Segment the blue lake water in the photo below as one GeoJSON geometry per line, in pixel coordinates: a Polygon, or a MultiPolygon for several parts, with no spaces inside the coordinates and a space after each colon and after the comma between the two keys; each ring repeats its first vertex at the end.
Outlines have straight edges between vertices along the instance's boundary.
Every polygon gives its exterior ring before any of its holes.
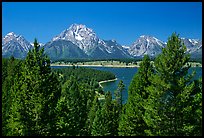
{"type": "MultiPolygon", "coordinates": [[[[125,103],[128,97],[128,86],[129,86],[132,79],[135,74],[138,70],[138,68],[118,68],[102,67],[91,67],[91,68],[107,71],[109,71],[115,74],[117,78],[117,80],[113,82],[109,82],[105,83],[102,84],[104,91],[110,91],[112,94],[114,98],[114,92],[117,88],[117,86],[120,80],[122,80],[124,82],[125,86],[125,91],[124,89],[122,100],[123,98],[123,103],[125,103]]],[[[202,68],[200,67],[193,67],[189,69],[189,73],[192,73],[193,69],[194,70],[197,72],[195,78],[195,79],[199,79],[197,78],[202,77],[202,68]]]]}
{"type": "MultiPolygon", "coordinates": [[[[138,68],[134,67],[135,68],[121,68],[105,67],[90,67],[90,66],[87,68],[91,68],[99,70],[108,71],[109,71],[115,74],[117,78],[117,80],[113,82],[102,83],[101,85],[102,85],[105,92],[109,91],[111,92],[113,97],[114,97],[114,92],[117,88],[117,86],[120,80],[122,80],[125,86],[125,90],[123,91],[123,95],[122,100],[123,98],[123,102],[124,104],[127,100],[128,96],[128,86],[129,86],[132,79],[135,74],[136,72],[137,74],[138,68]]],[[[189,73],[192,73],[193,69],[194,70],[197,72],[195,78],[195,79],[199,79],[197,78],[202,77],[202,67],[193,67],[189,69],[189,73]]],[[[65,66],[59,66],[62,67],[67,67],[65,66]]]]}

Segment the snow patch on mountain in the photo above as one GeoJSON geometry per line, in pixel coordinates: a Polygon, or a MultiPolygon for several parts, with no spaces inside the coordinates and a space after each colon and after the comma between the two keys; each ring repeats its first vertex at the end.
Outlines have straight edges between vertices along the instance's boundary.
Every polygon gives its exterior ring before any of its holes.
{"type": "Polygon", "coordinates": [[[128,57],[130,56],[128,52],[120,45],[114,39],[106,41],[107,40],[100,39],[92,29],[85,26],[86,25],[78,24],[72,24],[69,28],[65,30],[57,36],[52,39],[52,41],[56,41],[60,39],[67,40],[68,40],[75,44],[76,45],[86,53],[87,55],[92,57],[95,56],[100,53],[100,55],[101,56],[109,58],[107,57],[110,57],[111,58],[113,54],[115,58],[117,54],[119,58],[120,57],[128,57]],[[102,54],[103,52],[103,55],[101,55],[102,54]],[[95,55],[92,55],[93,54],[95,55]]]}
{"type": "Polygon", "coordinates": [[[84,25],[80,24],[72,24],[70,27],[62,32],[57,36],[52,39],[52,41],[55,41],[60,39],[64,40],[68,40],[75,44],[75,45],[79,46],[79,48],[83,50],[86,54],[90,54],[88,53],[93,49],[95,48],[98,43],[99,39],[96,35],[96,34],[92,29],[88,28],[84,25]]]}
{"type": "Polygon", "coordinates": [[[2,56],[8,57],[12,55],[17,58],[24,58],[29,50],[33,47],[32,46],[22,35],[17,35],[13,32],[8,33],[4,38],[3,36],[2,43],[2,56]]]}
{"type": "Polygon", "coordinates": [[[165,45],[164,42],[163,42],[156,38],[148,35],[143,35],[139,37],[130,47],[128,51],[133,57],[142,57],[146,54],[150,56],[155,56],[159,54],[160,53],[161,53],[162,49],[165,45]]]}
{"type": "MultiPolygon", "coordinates": [[[[41,42],[38,43],[40,47],[42,47],[46,44],[42,43],[39,43],[41,42]]],[[[33,46],[34,46],[34,43],[29,43],[33,46]]]]}
{"type": "Polygon", "coordinates": [[[129,49],[130,47],[125,45],[121,46],[125,49],[129,49]]]}
{"type": "Polygon", "coordinates": [[[7,34],[3,39],[2,44],[2,49],[4,47],[5,50],[6,44],[8,44],[12,45],[12,43],[19,43],[23,49],[24,51],[28,51],[31,47],[30,43],[21,35],[17,35],[13,32],[11,32],[7,34]]]}
{"type": "Polygon", "coordinates": [[[202,48],[202,41],[201,41],[197,39],[193,39],[181,38],[182,43],[183,42],[187,49],[187,53],[195,53],[198,49],[202,48]]]}

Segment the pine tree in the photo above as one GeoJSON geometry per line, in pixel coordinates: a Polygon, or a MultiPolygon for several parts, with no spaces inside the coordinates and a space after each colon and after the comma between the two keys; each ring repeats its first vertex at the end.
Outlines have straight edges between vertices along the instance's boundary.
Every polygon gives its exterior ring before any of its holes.
{"type": "Polygon", "coordinates": [[[27,55],[25,62],[22,66],[21,76],[18,81],[16,81],[12,89],[15,94],[14,103],[16,103],[12,105],[11,117],[9,121],[13,123],[8,125],[11,130],[16,129],[20,129],[12,124],[16,124],[18,119],[19,124],[22,124],[22,129],[16,131],[15,135],[53,135],[55,132],[55,128],[54,124],[56,117],[55,108],[61,92],[58,79],[56,75],[51,71],[49,58],[44,54],[44,48],[40,49],[36,39],[35,38],[34,45],[34,49],[30,50],[27,55]]]}
{"type": "Polygon", "coordinates": [[[112,121],[113,117],[113,113],[112,96],[110,92],[107,92],[105,95],[105,101],[102,106],[102,107],[97,109],[96,115],[93,122],[91,134],[94,136],[112,136],[113,134],[112,130],[113,120],[112,121]]]}
{"type": "Polygon", "coordinates": [[[57,112],[58,112],[57,116],[56,127],[57,132],[56,133],[57,136],[62,136],[69,135],[66,133],[69,133],[70,122],[69,121],[71,115],[70,114],[70,110],[69,103],[70,105],[69,98],[70,94],[69,93],[69,88],[70,88],[72,84],[70,80],[68,80],[63,84],[62,89],[61,96],[57,104],[56,111],[57,112]]]}
{"type": "Polygon", "coordinates": [[[98,111],[100,104],[99,106],[98,96],[96,95],[92,104],[92,106],[88,114],[88,117],[86,123],[87,134],[85,135],[90,136],[91,134],[92,127],[94,120],[94,119],[96,115],[97,109],[98,111]]]}
{"type": "Polygon", "coordinates": [[[86,82],[81,82],[79,85],[80,95],[81,93],[81,98],[80,103],[81,101],[81,107],[80,111],[81,115],[80,123],[81,127],[80,135],[83,136],[89,135],[91,134],[87,132],[89,132],[87,128],[87,121],[89,117],[89,113],[93,104],[94,98],[96,94],[94,89],[92,85],[90,85],[86,82]]]}
{"type": "Polygon", "coordinates": [[[114,131],[115,131],[113,128],[114,123],[113,125],[113,123],[115,119],[116,119],[118,118],[114,118],[113,110],[112,95],[110,91],[109,91],[105,93],[105,102],[102,108],[102,112],[101,110],[103,117],[103,119],[105,123],[104,124],[104,128],[103,126],[104,134],[102,135],[107,136],[112,136],[114,135],[114,131]]]}
{"type": "Polygon", "coordinates": [[[133,78],[129,87],[128,92],[128,99],[126,104],[124,108],[124,112],[121,117],[121,119],[119,125],[119,135],[138,136],[145,135],[145,133],[144,132],[147,127],[147,126],[143,118],[145,113],[145,108],[143,107],[147,98],[148,98],[149,94],[146,90],[146,86],[147,87],[151,85],[150,77],[152,76],[153,72],[153,68],[150,62],[150,58],[146,55],[145,55],[142,62],[141,61],[140,67],[138,71],[133,78]]]}
{"type": "Polygon", "coordinates": [[[88,116],[88,109],[89,111],[88,102],[93,99],[94,94],[93,92],[87,84],[81,82],[77,82],[77,79],[73,76],[72,76],[63,84],[62,89],[62,94],[57,106],[57,111],[59,114],[57,115],[58,121],[56,122],[57,130],[57,135],[64,136],[80,136],[87,135],[88,131],[86,127],[86,123],[88,116]]]}
{"type": "Polygon", "coordinates": [[[81,102],[80,104],[81,97],[77,82],[75,78],[73,77],[71,77],[69,81],[68,79],[63,86],[62,89],[62,97],[61,97],[59,105],[57,107],[59,113],[61,113],[58,116],[58,120],[57,124],[59,131],[58,130],[59,135],[74,136],[78,135],[81,133],[79,132],[81,128],[80,127],[80,110],[81,102]]]}
{"type": "Polygon", "coordinates": [[[119,109],[118,108],[119,112],[120,113],[122,109],[122,101],[123,103],[122,98],[122,92],[124,91],[125,87],[125,85],[124,85],[122,80],[120,80],[120,82],[118,84],[117,90],[116,90],[114,94],[115,94],[115,98],[117,105],[118,103],[119,109]]]}
{"type": "Polygon", "coordinates": [[[200,129],[195,131],[195,128],[201,128],[199,121],[200,122],[202,118],[198,116],[197,121],[190,121],[195,119],[192,115],[196,113],[200,115],[201,108],[200,104],[202,104],[200,97],[202,94],[202,92],[197,83],[196,85],[196,81],[192,81],[194,74],[188,75],[188,70],[191,66],[187,64],[190,58],[190,56],[184,52],[186,52],[186,46],[182,43],[180,37],[175,33],[168,39],[167,46],[163,49],[161,54],[155,59],[155,66],[156,74],[152,77],[151,81],[152,85],[147,88],[147,90],[150,94],[145,106],[146,110],[145,117],[145,121],[149,127],[145,132],[149,135],[174,135],[172,136],[181,135],[196,135],[195,132],[197,131],[199,136],[201,133],[200,129]]]}
{"type": "Polygon", "coordinates": [[[11,87],[13,87],[16,80],[18,80],[18,78],[20,75],[21,68],[21,64],[22,64],[20,60],[18,60],[13,57],[9,58],[11,59],[4,59],[3,66],[4,67],[2,71],[2,106],[2,134],[5,135],[9,135],[9,130],[7,126],[9,124],[8,120],[10,115],[11,107],[13,103],[12,102],[16,93],[13,93],[11,89],[11,87]]]}
{"type": "Polygon", "coordinates": [[[91,131],[91,135],[94,136],[103,136],[104,132],[103,128],[105,127],[103,127],[104,123],[103,116],[102,115],[101,110],[99,107],[97,111],[96,110],[96,115],[94,119],[91,131]]]}
{"type": "Polygon", "coordinates": [[[118,86],[115,92],[114,91],[115,97],[116,98],[112,101],[113,105],[113,112],[112,110],[113,115],[111,116],[113,116],[112,121],[112,134],[115,136],[119,135],[118,134],[118,132],[119,122],[122,111],[123,104],[121,103],[123,102],[122,99],[122,95],[125,88],[125,85],[124,85],[122,80],[120,80],[120,83],[119,81],[118,86]]]}

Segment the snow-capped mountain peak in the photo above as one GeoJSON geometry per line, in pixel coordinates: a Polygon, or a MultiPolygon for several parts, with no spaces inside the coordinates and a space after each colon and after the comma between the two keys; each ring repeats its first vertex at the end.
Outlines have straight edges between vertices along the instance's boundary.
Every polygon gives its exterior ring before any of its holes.
{"type": "Polygon", "coordinates": [[[98,38],[98,37],[94,31],[93,29],[89,28],[85,25],[81,24],[73,24],[67,29],[66,29],[63,31],[57,36],[52,39],[52,41],[65,40],[70,41],[77,46],[82,50],[83,50],[85,54],[91,57],[103,58],[114,57],[125,57],[130,56],[128,52],[126,51],[124,51],[123,47],[119,44],[114,39],[110,40],[105,40],[98,38]]]}
{"type": "Polygon", "coordinates": [[[141,57],[145,55],[146,54],[150,55],[151,56],[155,56],[160,53],[162,48],[165,46],[164,42],[163,42],[155,37],[148,35],[142,35],[130,46],[129,53],[135,57],[141,57]]]}
{"type": "Polygon", "coordinates": [[[7,34],[2,40],[2,55],[7,56],[15,55],[14,56],[14,57],[23,58],[32,47],[28,41],[21,35],[18,35],[13,32],[11,32],[7,34]]]}
{"type": "Polygon", "coordinates": [[[90,38],[88,39],[94,38],[92,39],[96,38],[96,34],[95,33],[92,29],[88,28],[84,25],[80,24],[72,24],[69,28],[60,33],[61,34],[57,36],[52,39],[52,41],[59,40],[59,39],[66,40],[70,40],[68,41],[75,39],[79,41],[84,40],[82,39],[86,39],[90,38]]]}
{"type": "Polygon", "coordinates": [[[6,35],[5,36],[4,38],[3,36],[2,43],[3,44],[14,39],[16,39],[17,35],[13,32],[11,32],[6,35]]]}
{"type": "Polygon", "coordinates": [[[197,39],[188,39],[191,43],[195,45],[199,43],[199,40],[197,39]]]}
{"type": "Polygon", "coordinates": [[[95,32],[91,29],[82,24],[72,24],[70,27],[62,32],[57,36],[52,39],[52,41],[60,40],[66,40],[70,41],[76,45],[78,45],[80,49],[82,49],[87,55],[99,42],[99,38],[97,37],[95,32]]]}
{"type": "Polygon", "coordinates": [[[144,35],[139,36],[142,38],[143,38],[146,36],[144,35]]]}
{"type": "Polygon", "coordinates": [[[181,41],[183,42],[187,49],[187,53],[192,53],[198,50],[198,48],[199,50],[201,46],[202,48],[202,41],[201,41],[198,39],[191,39],[183,38],[182,36],[181,41]]]}
{"type": "Polygon", "coordinates": [[[93,34],[93,30],[91,28],[87,28],[86,25],[80,24],[75,24],[77,23],[73,24],[69,27],[70,28],[66,30],[71,30],[77,34],[78,34],[81,29],[86,30],[84,31],[92,32],[93,34]]]}
{"type": "MultiPolygon", "coordinates": [[[[49,42],[45,44],[39,43],[40,46],[45,48],[45,51],[50,57],[55,59],[66,58],[96,58],[100,59],[101,58],[142,58],[146,54],[151,57],[155,57],[157,55],[161,53],[163,47],[164,47],[168,44],[160,40],[153,36],[147,35],[142,35],[137,39],[135,40],[133,44],[129,46],[125,45],[121,45],[117,43],[115,39],[105,40],[98,38],[96,34],[93,29],[89,28],[85,25],[81,24],[73,24],[63,31],[49,42]]],[[[2,38],[2,56],[7,57],[12,55],[17,58],[24,58],[29,50],[29,49],[33,48],[33,43],[29,43],[22,35],[18,35],[13,32],[10,32],[2,38]]],[[[181,38],[181,40],[187,48],[187,53],[189,53],[195,57],[199,57],[202,56],[202,40],[197,39],[193,39],[181,38]]]]}
{"type": "Polygon", "coordinates": [[[13,32],[11,32],[7,34],[6,37],[11,36],[15,36],[17,35],[13,32]]]}

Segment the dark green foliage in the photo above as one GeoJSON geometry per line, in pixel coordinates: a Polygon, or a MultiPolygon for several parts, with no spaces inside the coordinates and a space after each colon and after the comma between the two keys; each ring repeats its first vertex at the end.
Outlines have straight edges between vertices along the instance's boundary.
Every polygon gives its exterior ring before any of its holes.
{"type": "Polygon", "coordinates": [[[118,87],[114,94],[115,94],[115,99],[119,106],[120,106],[120,111],[122,108],[122,93],[125,87],[125,85],[124,85],[122,80],[121,79],[118,85],[118,87]]]}
{"type": "Polygon", "coordinates": [[[118,129],[120,118],[122,111],[123,103],[122,105],[123,100],[122,102],[122,96],[125,85],[124,85],[122,80],[120,80],[118,84],[118,86],[114,93],[115,97],[115,98],[112,102],[112,107],[113,105],[112,112],[112,126],[111,131],[112,129],[112,135],[117,136],[118,134],[118,129]]]}
{"type": "Polygon", "coordinates": [[[79,68],[58,69],[51,71],[49,58],[44,55],[43,49],[40,49],[36,40],[35,39],[34,48],[31,52],[30,50],[24,62],[13,58],[9,59],[3,59],[3,72],[2,76],[3,80],[3,121],[3,135],[75,135],[91,135],[92,126],[95,116],[95,114],[99,106],[98,98],[95,93],[97,91],[103,94],[103,89],[98,86],[98,81],[115,78],[114,74],[107,72],[99,71],[91,69],[79,68]],[[62,87],[62,96],[61,93],[61,85],[62,87]]]}
{"type": "Polygon", "coordinates": [[[98,97],[96,96],[95,95],[95,91],[99,90],[98,86],[99,87],[97,80],[97,75],[99,76],[103,76],[103,78],[102,79],[106,77],[110,73],[106,72],[98,71],[92,69],[80,68],[65,68],[63,69],[53,69],[53,71],[56,71],[59,75],[63,77],[63,79],[61,77],[61,82],[63,85],[62,91],[62,95],[58,104],[57,110],[58,114],[58,120],[56,124],[57,126],[57,135],[65,136],[72,135],[70,136],[79,135],[91,135],[91,132],[94,119],[96,115],[96,112],[99,107],[98,97]],[[64,81],[63,80],[68,80],[64,83],[63,84],[64,81]],[[95,96],[95,101],[94,99],[95,96]]]}
{"type": "MultiPolygon", "coordinates": [[[[138,71],[133,78],[128,90],[128,99],[126,104],[122,105],[122,93],[124,89],[124,85],[122,81],[119,82],[118,87],[115,92],[115,100],[109,91],[105,93],[105,99],[102,98],[104,92],[98,83],[100,81],[114,79],[115,75],[109,72],[102,71],[74,66],[69,68],[53,69],[50,68],[50,60],[44,53],[44,48],[40,49],[36,39],[34,43],[34,48],[28,54],[25,60],[18,60],[13,57],[9,59],[2,59],[2,134],[7,136],[41,136],[91,136],[115,136],[120,135],[129,136],[147,136],[145,135],[160,136],[202,136],[202,78],[196,80],[193,78],[195,74],[188,74],[189,65],[187,64],[190,59],[189,55],[185,54],[186,48],[179,38],[175,33],[169,39],[167,45],[159,56],[155,60],[153,67],[148,56],[144,56],[143,60],[138,71]]],[[[124,60],[120,59],[119,61],[128,63],[133,60],[124,60]]],[[[108,61],[112,62],[113,58],[108,61]]]]}
{"type": "Polygon", "coordinates": [[[7,126],[9,122],[8,121],[11,109],[11,107],[13,100],[13,94],[11,88],[17,80],[18,82],[18,77],[20,77],[21,66],[22,62],[21,60],[18,60],[13,57],[9,58],[11,59],[2,59],[2,133],[3,135],[7,135],[9,130],[6,126],[7,126]]]}
{"type": "Polygon", "coordinates": [[[119,126],[119,135],[123,135],[138,136],[145,135],[144,131],[147,127],[146,123],[144,122],[143,117],[145,113],[145,110],[143,106],[145,104],[145,100],[148,98],[149,94],[146,90],[146,86],[147,88],[150,84],[151,86],[150,77],[151,77],[153,72],[153,68],[151,64],[150,63],[150,58],[147,56],[146,55],[141,63],[137,74],[134,76],[129,87],[128,92],[128,100],[124,108],[124,112],[121,117],[121,120],[119,126]]]}
{"type": "Polygon", "coordinates": [[[61,78],[61,82],[63,83],[68,79],[69,79],[71,75],[75,76],[78,82],[82,82],[89,83],[89,85],[95,86],[93,87],[96,88],[100,85],[97,84],[99,83],[97,82],[107,80],[114,79],[116,78],[114,74],[110,72],[106,71],[95,70],[95,69],[79,67],[79,68],[68,67],[66,68],[53,68],[53,71],[57,72],[59,76],[63,76],[61,78]]]}
{"type": "Polygon", "coordinates": [[[13,101],[11,106],[10,117],[8,120],[8,127],[9,131],[8,135],[51,135],[55,133],[54,128],[54,123],[56,114],[55,113],[55,108],[61,92],[58,79],[56,75],[51,71],[49,58],[43,54],[43,49],[40,50],[36,39],[34,45],[34,49],[28,53],[24,63],[22,65],[22,69],[19,76],[14,79],[14,83],[11,88],[13,101]]]}
{"type": "MultiPolygon", "coordinates": [[[[105,132],[104,132],[103,128],[104,130],[104,125],[103,127],[104,123],[104,121],[101,111],[102,113],[101,109],[99,109],[96,111],[96,115],[94,119],[91,131],[91,135],[94,136],[103,136],[105,132]]],[[[106,129],[105,131],[107,131],[106,129]]]]}
{"type": "Polygon", "coordinates": [[[119,135],[134,135],[138,136],[142,135],[165,136],[187,136],[202,135],[202,109],[202,102],[201,98],[202,94],[201,83],[202,85],[202,79],[198,80],[193,79],[195,72],[191,74],[188,74],[188,70],[191,66],[187,64],[190,58],[188,54],[186,54],[186,48],[179,38],[174,32],[169,39],[167,45],[167,47],[163,48],[162,52],[155,60],[154,65],[155,67],[153,68],[150,63],[150,59],[148,57],[144,57],[138,72],[134,77],[129,87],[128,94],[128,100],[124,107],[124,112],[123,112],[119,126],[119,135]]]}
{"type": "Polygon", "coordinates": [[[69,80],[63,85],[62,90],[62,96],[59,102],[58,101],[57,112],[59,113],[58,116],[57,129],[59,129],[58,135],[70,135],[72,136],[80,134],[79,130],[80,131],[81,130],[80,125],[82,116],[80,116],[82,105],[82,99],[76,79],[72,78],[69,80]]]}
{"type": "Polygon", "coordinates": [[[167,43],[167,47],[163,49],[161,54],[155,59],[155,64],[156,74],[152,76],[151,81],[152,85],[147,88],[147,90],[150,94],[150,95],[145,105],[146,110],[145,117],[145,121],[149,127],[145,132],[149,135],[166,135],[170,136],[185,135],[201,135],[201,124],[202,116],[193,116],[194,114],[201,115],[201,99],[202,91],[199,87],[198,81],[192,81],[193,74],[188,75],[188,70],[190,67],[187,63],[190,59],[189,55],[185,55],[186,48],[177,35],[174,33],[169,39],[167,43]],[[196,104],[194,103],[196,100],[196,104]]]}
{"type": "Polygon", "coordinates": [[[105,95],[105,102],[103,103],[101,108],[97,108],[99,109],[97,111],[93,122],[91,134],[94,136],[113,136],[112,128],[113,122],[113,111],[112,96],[110,92],[107,92],[105,95]]]}
{"type": "MultiPolygon", "coordinates": [[[[88,114],[86,122],[86,133],[87,131],[86,135],[90,136],[91,134],[93,124],[94,120],[95,116],[96,118],[96,113],[100,107],[99,101],[98,100],[98,96],[96,95],[92,104],[91,108],[89,108],[90,110],[89,109],[88,114]]],[[[88,102],[90,106],[91,100],[88,101],[88,102]]]]}

